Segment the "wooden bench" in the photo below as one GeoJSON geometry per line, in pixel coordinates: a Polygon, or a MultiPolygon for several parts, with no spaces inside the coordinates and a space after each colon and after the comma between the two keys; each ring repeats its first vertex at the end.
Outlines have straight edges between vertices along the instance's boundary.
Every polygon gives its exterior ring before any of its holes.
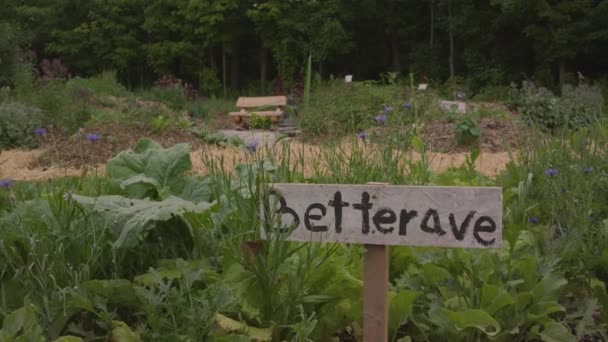
{"type": "Polygon", "coordinates": [[[268,97],[239,97],[237,101],[236,106],[240,108],[240,111],[236,112],[230,112],[229,115],[238,126],[243,129],[247,129],[249,126],[249,118],[253,115],[270,118],[272,123],[272,127],[274,130],[284,114],[283,108],[287,105],[287,96],[270,96],[268,97]],[[255,110],[255,108],[259,108],[261,107],[275,107],[275,110],[255,110]]]}

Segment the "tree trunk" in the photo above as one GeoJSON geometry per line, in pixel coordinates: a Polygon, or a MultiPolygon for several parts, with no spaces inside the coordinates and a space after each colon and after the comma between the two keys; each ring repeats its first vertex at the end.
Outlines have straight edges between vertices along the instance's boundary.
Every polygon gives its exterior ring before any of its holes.
{"type": "Polygon", "coordinates": [[[400,51],[400,46],[398,37],[395,34],[391,39],[392,61],[393,67],[393,71],[400,73],[401,71],[401,63],[400,58],[401,60],[400,51]]]}
{"type": "Polygon", "coordinates": [[[211,68],[218,70],[217,69],[217,65],[215,56],[215,52],[213,47],[210,47],[209,50],[209,61],[211,68]]]}
{"type": "Polygon", "coordinates": [[[239,60],[239,44],[236,38],[232,45],[230,69],[231,82],[231,88],[235,90],[239,87],[239,60]]]}
{"type": "Polygon", "coordinates": [[[226,43],[222,43],[222,76],[223,96],[226,97],[227,95],[227,76],[226,55],[226,43]]]}
{"type": "Polygon", "coordinates": [[[266,90],[266,86],[268,74],[268,49],[261,42],[260,49],[260,55],[259,59],[260,63],[260,89],[262,94],[265,94],[266,90]]]}
{"type": "Polygon", "coordinates": [[[430,0],[430,47],[433,48],[434,44],[434,0],[430,0]]]}
{"type": "Polygon", "coordinates": [[[559,61],[559,81],[560,85],[564,85],[566,82],[566,69],[565,60],[562,58],[560,58],[559,61]]]}
{"type": "Polygon", "coordinates": [[[454,63],[454,39],[453,35],[452,18],[452,0],[448,1],[448,19],[449,41],[449,62],[450,74],[450,78],[453,78],[455,76],[454,63]]]}
{"type": "MultiPolygon", "coordinates": [[[[324,70],[324,68],[325,70],[323,61],[319,61],[318,72],[321,79],[323,79],[324,70]]],[[[314,77],[314,75],[311,75],[311,77],[314,77]]]]}

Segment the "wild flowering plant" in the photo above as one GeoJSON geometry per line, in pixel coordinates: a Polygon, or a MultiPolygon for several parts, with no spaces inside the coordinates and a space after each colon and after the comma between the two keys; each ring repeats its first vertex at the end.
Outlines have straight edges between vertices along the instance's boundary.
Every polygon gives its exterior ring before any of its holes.
{"type": "Polygon", "coordinates": [[[558,175],[559,174],[559,170],[557,169],[547,169],[545,172],[546,175],[550,177],[554,177],[558,175]]]}
{"type": "Polygon", "coordinates": [[[97,142],[101,140],[101,135],[97,134],[94,134],[90,133],[86,135],[86,139],[91,142],[97,142]]]}
{"type": "Polygon", "coordinates": [[[3,179],[1,180],[0,181],[0,187],[6,189],[8,189],[13,187],[17,184],[16,183],[13,179],[3,179]]]}
{"type": "Polygon", "coordinates": [[[388,120],[388,116],[386,114],[382,114],[375,117],[375,121],[380,124],[385,124],[388,120]]]}
{"type": "Polygon", "coordinates": [[[250,142],[246,145],[246,149],[249,154],[254,154],[257,150],[259,145],[259,141],[255,140],[250,142]]]}

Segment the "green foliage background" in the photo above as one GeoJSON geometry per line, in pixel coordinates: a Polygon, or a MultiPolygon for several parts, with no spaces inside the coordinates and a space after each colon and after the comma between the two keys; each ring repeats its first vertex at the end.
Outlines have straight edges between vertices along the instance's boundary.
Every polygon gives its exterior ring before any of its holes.
{"type": "Polygon", "coordinates": [[[229,89],[264,93],[270,90],[269,80],[276,80],[278,89],[302,79],[306,58],[311,52],[315,71],[325,77],[331,74],[354,74],[357,80],[374,78],[388,70],[407,73],[414,72],[431,80],[445,81],[449,78],[462,77],[465,85],[475,90],[485,86],[532,78],[540,85],[551,86],[576,81],[579,70],[587,77],[601,78],[608,70],[606,65],[608,29],[604,23],[608,12],[608,1],[482,0],[455,0],[303,1],[266,0],[253,2],[244,0],[146,1],[95,0],[86,1],[6,1],[0,12],[0,58],[3,62],[0,84],[11,84],[14,63],[32,50],[36,64],[45,59],[61,58],[72,76],[91,76],[106,70],[116,70],[122,82],[130,88],[145,87],[164,74],[174,74],[202,90],[205,95],[226,94],[229,89]]]}

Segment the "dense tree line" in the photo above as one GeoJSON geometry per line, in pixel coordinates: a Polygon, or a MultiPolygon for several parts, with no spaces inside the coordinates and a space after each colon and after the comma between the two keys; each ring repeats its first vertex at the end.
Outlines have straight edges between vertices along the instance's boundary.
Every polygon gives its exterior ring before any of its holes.
{"type": "MultiPolygon", "coordinates": [[[[42,58],[60,58],[72,75],[88,76],[106,70],[116,70],[124,82],[132,87],[148,85],[162,75],[173,74],[200,87],[204,93],[220,92],[221,87],[263,89],[269,81],[280,79],[287,84],[300,78],[308,53],[312,54],[315,70],[324,77],[353,73],[356,79],[376,78],[383,72],[415,73],[419,77],[443,81],[452,78],[463,78],[472,87],[518,81],[528,77],[548,86],[574,80],[578,73],[600,78],[608,69],[608,0],[2,0],[0,8],[0,52],[3,76],[16,57],[11,54],[15,47],[34,52],[39,64],[42,58]]],[[[7,82],[6,77],[0,77],[0,82],[7,82]]]]}

